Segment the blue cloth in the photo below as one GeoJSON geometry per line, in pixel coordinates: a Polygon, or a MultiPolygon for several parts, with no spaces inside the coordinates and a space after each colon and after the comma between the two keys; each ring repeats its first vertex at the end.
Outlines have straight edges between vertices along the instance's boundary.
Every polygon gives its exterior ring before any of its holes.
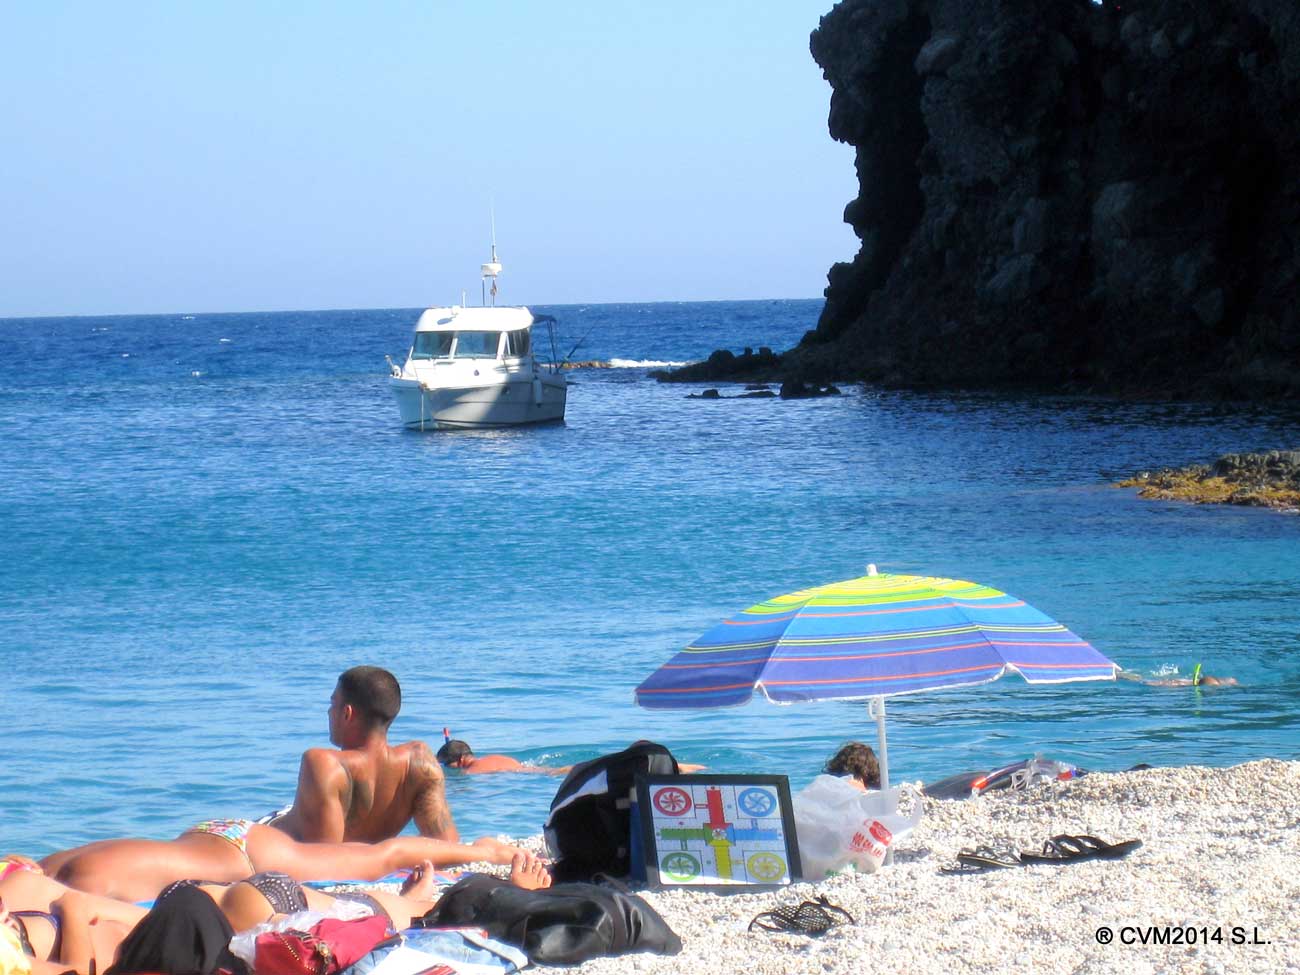
{"type": "MultiPolygon", "coordinates": [[[[466,963],[494,968],[503,973],[514,973],[527,964],[527,957],[517,948],[489,937],[479,929],[458,929],[454,928],[420,929],[414,928],[401,932],[406,946],[425,953],[452,967],[466,963]]],[[[397,946],[389,945],[371,952],[344,971],[343,975],[368,975],[397,946]]]]}

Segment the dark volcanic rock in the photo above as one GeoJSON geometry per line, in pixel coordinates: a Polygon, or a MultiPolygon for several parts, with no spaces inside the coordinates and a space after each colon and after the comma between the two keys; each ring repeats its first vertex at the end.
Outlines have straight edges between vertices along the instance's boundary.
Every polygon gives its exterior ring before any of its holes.
{"type": "Polygon", "coordinates": [[[711,400],[730,399],[776,398],[778,394],[768,389],[752,390],[732,396],[722,396],[721,391],[713,387],[698,393],[688,394],[686,398],[711,400]]]}
{"type": "Polygon", "coordinates": [[[800,399],[841,395],[841,391],[835,385],[822,386],[815,384],[808,384],[796,379],[791,379],[782,383],[779,394],[781,399],[800,399]]]}
{"type": "Polygon", "coordinates": [[[741,355],[737,356],[728,350],[718,350],[712,353],[707,360],[668,371],[651,371],[649,375],[662,381],[677,382],[707,382],[740,378],[749,379],[766,378],[776,374],[781,362],[781,357],[773,353],[770,348],[761,347],[756,354],[752,348],[745,348],[741,355]]]}
{"type": "Polygon", "coordinates": [[[965,386],[1016,385],[1178,395],[1300,396],[1300,163],[1300,11],[1295,0],[1107,0],[843,0],[825,17],[811,39],[812,53],[832,87],[829,124],[832,137],[855,146],[860,192],[843,214],[862,242],[854,260],[831,267],[821,322],[781,363],[781,375],[812,381],[832,378],[965,386]]]}

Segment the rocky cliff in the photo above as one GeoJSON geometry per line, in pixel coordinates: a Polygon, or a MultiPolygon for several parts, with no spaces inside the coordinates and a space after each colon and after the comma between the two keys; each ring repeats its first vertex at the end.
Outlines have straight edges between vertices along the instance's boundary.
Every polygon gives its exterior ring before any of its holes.
{"type": "Polygon", "coordinates": [[[1295,0],[1141,0],[1099,4],[1084,0],[844,0],[825,16],[811,38],[811,51],[832,88],[829,122],[832,137],[855,146],[860,192],[844,213],[862,243],[853,261],[832,267],[821,322],[783,361],[783,371],[799,376],[947,385],[1017,385],[1170,395],[1300,396],[1300,319],[1295,298],[1300,272],[1300,4],[1295,0]]]}

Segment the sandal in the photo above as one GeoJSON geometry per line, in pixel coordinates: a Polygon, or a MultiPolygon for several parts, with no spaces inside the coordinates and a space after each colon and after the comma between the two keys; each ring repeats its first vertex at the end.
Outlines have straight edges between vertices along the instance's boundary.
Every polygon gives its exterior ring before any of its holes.
{"type": "Polygon", "coordinates": [[[974,873],[994,869],[1023,866],[1023,860],[1011,849],[996,849],[985,844],[974,849],[964,848],[957,855],[958,867],[941,868],[943,873],[974,873]]]}
{"type": "Polygon", "coordinates": [[[1094,836],[1085,834],[1079,835],[1059,834],[1045,841],[1041,853],[1023,852],[1020,861],[1027,864],[1052,863],[1068,863],[1091,859],[1121,859],[1143,845],[1141,840],[1132,840],[1114,844],[1108,843],[1094,836]]]}
{"type": "Polygon", "coordinates": [[[822,895],[815,901],[804,901],[796,907],[782,906],[760,913],[751,920],[747,930],[752,931],[756,928],[767,931],[802,933],[812,935],[821,935],[834,926],[844,923],[856,923],[853,917],[844,909],[831,903],[826,896],[822,895]]]}

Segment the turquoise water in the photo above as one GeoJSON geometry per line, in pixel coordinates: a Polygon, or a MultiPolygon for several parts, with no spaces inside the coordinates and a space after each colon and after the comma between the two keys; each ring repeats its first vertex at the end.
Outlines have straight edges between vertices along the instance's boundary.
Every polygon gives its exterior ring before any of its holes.
{"type": "MultiPolygon", "coordinates": [[[[291,797],[301,750],[326,743],[326,703],[338,672],[357,663],[379,663],[399,675],[406,699],[393,736],[439,740],[444,725],[479,749],[565,765],[649,736],[716,770],[787,772],[797,788],[842,740],[875,735],[863,704],[753,705],[723,712],[651,714],[632,705],[633,686],[720,617],[776,593],[859,574],[865,566],[974,579],[1020,595],[1126,666],[1148,674],[1204,668],[1240,678],[1241,689],[1161,690],[1130,683],[1031,688],[1013,676],[983,687],[890,701],[890,757],[894,778],[927,779],[1042,753],[1096,769],[1300,756],[1300,518],[1262,511],[1143,502],[1108,483],[1138,468],[1207,460],[1224,451],[1297,445],[1297,414],[1285,410],[1034,397],[957,396],[851,389],[840,399],[702,401],[648,379],[642,362],[696,360],[718,346],[789,346],[816,323],[819,301],[559,306],[563,353],[590,330],[575,359],[623,360],[624,368],[577,372],[565,425],[519,431],[417,434],[400,429],[382,355],[405,350],[414,310],[16,320],[0,321],[0,661],[4,662],[0,847],[37,853],[113,835],[170,836],[203,817],[259,814],[291,797]]],[[[466,834],[538,832],[557,781],[542,775],[451,777],[451,807],[466,834]]]]}

